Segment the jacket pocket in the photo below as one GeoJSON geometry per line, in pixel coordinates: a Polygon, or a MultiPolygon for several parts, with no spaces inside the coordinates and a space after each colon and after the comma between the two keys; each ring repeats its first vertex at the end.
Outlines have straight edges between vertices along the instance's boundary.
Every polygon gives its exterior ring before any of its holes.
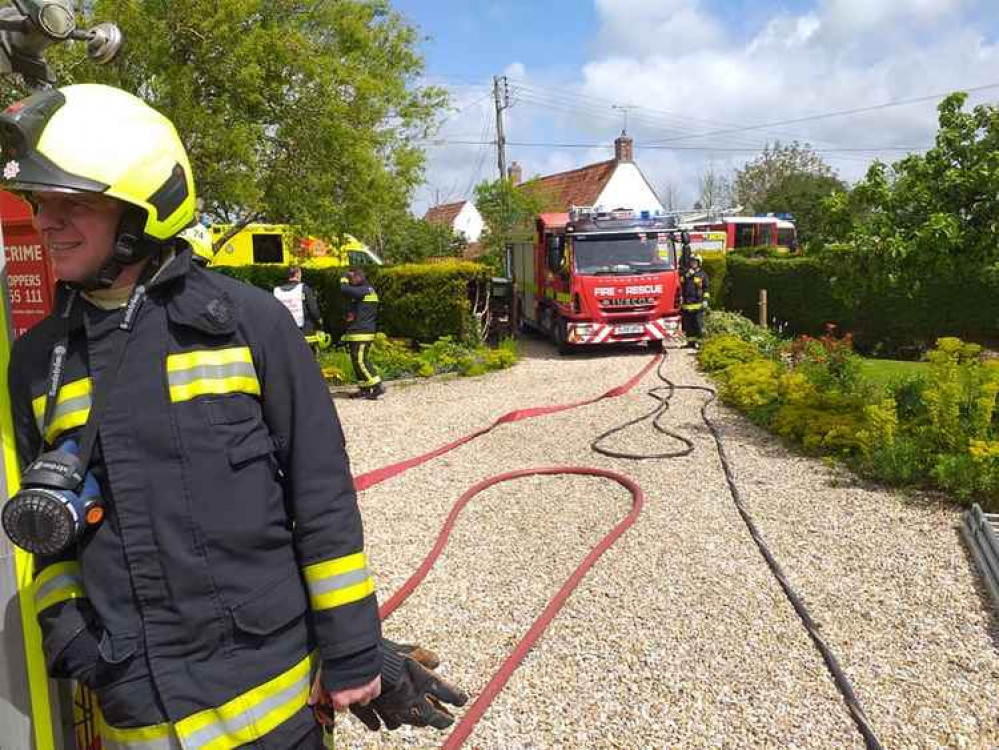
{"type": "Polygon", "coordinates": [[[125,633],[112,633],[105,630],[98,644],[99,658],[94,671],[94,686],[101,690],[148,678],[148,671],[143,653],[144,649],[141,636],[137,634],[125,633]]]}
{"type": "Polygon", "coordinates": [[[123,663],[138,652],[140,643],[140,636],[136,634],[124,634],[114,635],[105,630],[98,645],[98,650],[102,659],[105,663],[115,665],[123,663]]]}
{"type": "Polygon", "coordinates": [[[205,403],[209,424],[214,425],[221,425],[236,424],[252,420],[256,415],[256,404],[251,398],[241,395],[236,395],[227,397],[207,399],[205,403]]]}
{"type": "Polygon", "coordinates": [[[304,583],[298,571],[292,574],[272,582],[246,600],[231,608],[232,618],[237,629],[248,634],[258,636],[268,636],[302,617],[308,606],[304,583]]]}
{"type": "Polygon", "coordinates": [[[276,448],[269,434],[262,432],[254,432],[239,443],[228,448],[227,452],[230,465],[235,468],[259,458],[272,454],[276,448]]]}

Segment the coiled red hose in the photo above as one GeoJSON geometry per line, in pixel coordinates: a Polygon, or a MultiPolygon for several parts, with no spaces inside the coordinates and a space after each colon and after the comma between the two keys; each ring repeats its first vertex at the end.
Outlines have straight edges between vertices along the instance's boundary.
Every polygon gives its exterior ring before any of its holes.
{"type": "MultiPolygon", "coordinates": [[[[432,568],[446,546],[458,517],[462,511],[475,496],[492,486],[524,477],[542,475],[576,475],[601,477],[617,482],[632,494],[632,509],[616,526],[601,539],[567,579],[463,716],[441,747],[450,750],[461,747],[492,702],[502,690],[516,669],[594,564],[637,519],[644,505],[644,493],[635,482],[622,474],[598,468],[575,466],[555,466],[511,471],[484,479],[467,490],[454,504],[432,549],[414,573],[380,608],[380,617],[385,620],[414,592],[432,568]]],[[[355,477],[355,488],[361,491],[442,455],[487,433],[500,425],[569,410],[627,394],[658,364],[663,355],[658,353],[634,376],[624,383],[594,398],[570,404],[528,408],[507,413],[488,426],[429,452],[355,477]]]]}

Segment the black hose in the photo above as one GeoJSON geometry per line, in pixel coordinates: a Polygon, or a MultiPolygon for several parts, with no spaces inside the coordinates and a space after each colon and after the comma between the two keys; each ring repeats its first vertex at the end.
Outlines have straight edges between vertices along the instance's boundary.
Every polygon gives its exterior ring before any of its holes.
{"type": "Polygon", "coordinates": [[[693,451],[693,442],[661,426],[660,420],[668,410],[671,398],[677,390],[703,391],[709,395],[700,408],[702,419],[714,438],[719,458],[732,499],[750,534],[822,657],[840,693],[855,724],[863,737],[868,750],[882,750],[883,747],[877,738],[848,678],[830,649],[818,632],[818,625],[814,622],[801,599],[788,580],[783,570],[767,546],[744,502],[735,480],[720,432],[708,415],[708,409],[717,398],[717,392],[712,387],[692,385],[675,385],[663,372],[668,359],[668,352],[665,352],[655,374],[666,386],[657,386],[647,393],[660,402],[654,410],[636,419],[631,420],[600,435],[591,445],[593,450],[603,455],[632,460],[646,460],[656,458],[673,458],[687,455],[693,451]],[[612,451],[598,446],[603,439],[650,418],[657,431],[684,443],[687,447],[679,451],[648,455],[632,454],[612,451]]]}

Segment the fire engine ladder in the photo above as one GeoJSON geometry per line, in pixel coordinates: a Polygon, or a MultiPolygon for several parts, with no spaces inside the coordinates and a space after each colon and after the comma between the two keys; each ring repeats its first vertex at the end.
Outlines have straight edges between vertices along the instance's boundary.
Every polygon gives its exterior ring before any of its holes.
{"type": "Polygon", "coordinates": [[[983,512],[979,504],[974,504],[972,508],[966,511],[963,516],[962,532],[971,550],[986,587],[999,615],[999,514],[983,512]]]}

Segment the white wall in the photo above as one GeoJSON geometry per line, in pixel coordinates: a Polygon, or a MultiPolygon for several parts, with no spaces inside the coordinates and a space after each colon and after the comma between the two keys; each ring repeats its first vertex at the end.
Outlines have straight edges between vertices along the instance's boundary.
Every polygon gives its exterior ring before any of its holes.
{"type": "Polygon", "coordinates": [[[634,163],[621,163],[616,167],[615,171],[597,200],[597,205],[607,210],[612,210],[616,208],[628,208],[639,212],[644,210],[649,212],[664,211],[664,208],[634,163]]]}
{"type": "Polygon", "coordinates": [[[470,201],[466,201],[461,210],[454,221],[453,228],[456,233],[460,232],[464,234],[468,242],[473,243],[478,241],[484,227],[484,222],[480,214],[474,204],[470,201]]]}

